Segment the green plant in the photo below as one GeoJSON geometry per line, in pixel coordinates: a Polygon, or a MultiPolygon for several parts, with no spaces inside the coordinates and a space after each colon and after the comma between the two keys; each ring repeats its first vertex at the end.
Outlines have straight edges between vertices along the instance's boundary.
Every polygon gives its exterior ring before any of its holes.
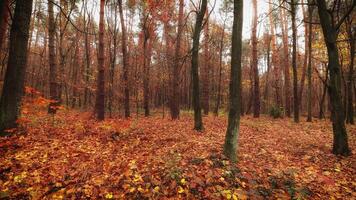
{"type": "Polygon", "coordinates": [[[274,106],[272,108],[271,106],[270,113],[269,111],[271,117],[276,118],[274,119],[278,118],[282,118],[283,117],[283,113],[284,111],[282,107],[274,106]]]}

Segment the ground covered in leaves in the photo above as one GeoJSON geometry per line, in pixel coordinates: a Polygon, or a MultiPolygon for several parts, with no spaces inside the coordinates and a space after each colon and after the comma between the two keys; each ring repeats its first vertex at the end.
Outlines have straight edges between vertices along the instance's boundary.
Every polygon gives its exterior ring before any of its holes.
{"type": "MultiPolygon", "coordinates": [[[[0,198],[9,199],[191,199],[351,199],[356,197],[355,167],[355,155],[344,158],[334,156],[330,152],[332,141],[331,125],[329,121],[315,121],[311,123],[302,122],[298,124],[293,123],[291,119],[280,119],[274,120],[265,116],[258,119],[243,116],[239,137],[238,164],[231,164],[221,155],[226,125],[226,116],[216,117],[212,116],[204,117],[205,132],[192,131],[193,121],[192,114],[184,113],[179,121],[174,121],[157,115],[147,118],[140,117],[128,120],[118,119],[110,119],[99,123],[92,119],[89,114],[62,110],[54,117],[48,116],[43,109],[28,106],[23,110],[22,129],[14,130],[11,137],[0,138],[0,198]]],[[[355,149],[356,126],[348,126],[350,148],[355,149]]]]}

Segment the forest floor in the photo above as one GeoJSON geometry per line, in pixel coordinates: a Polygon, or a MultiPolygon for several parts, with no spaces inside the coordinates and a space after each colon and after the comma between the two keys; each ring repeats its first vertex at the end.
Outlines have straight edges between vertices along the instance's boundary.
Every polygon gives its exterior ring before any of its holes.
{"type": "MultiPolygon", "coordinates": [[[[118,119],[109,119],[102,122],[97,122],[91,118],[89,113],[61,110],[55,117],[48,116],[43,108],[38,108],[32,103],[26,105],[22,112],[24,117],[19,120],[23,127],[13,131],[12,136],[0,138],[0,198],[11,199],[130,199],[274,199],[354,199],[356,195],[355,169],[356,165],[355,154],[345,158],[337,157],[330,153],[332,141],[332,131],[330,122],[326,120],[307,123],[303,118],[299,124],[292,123],[292,119],[272,119],[266,116],[256,119],[246,116],[242,118],[239,139],[238,164],[231,164],[221,155],[226,126],[226,116],[217,117],[211,116],[204,117],[205,132],[192,131],[193,121],[191,114],[185,113],[177,122],[157,115],[147,118],[141,117],[128,120],[118,119]]],[[[352,149],[356,149],[356,126],[348,126],[349,142],[352,149]]]]}

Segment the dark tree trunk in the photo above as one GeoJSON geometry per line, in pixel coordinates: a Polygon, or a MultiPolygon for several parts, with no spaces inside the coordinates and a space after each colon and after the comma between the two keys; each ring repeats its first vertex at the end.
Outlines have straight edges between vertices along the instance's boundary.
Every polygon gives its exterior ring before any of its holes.
{"type": "Polygon", "coordinates": [[[297,51],[296,46],[297,42],[297,38],[296,17],[296,4],[295,0],[291,0],[291,8],[292,28],[292,39],[293,45],[292,58],[293,78],[293,88],[294,112],[294,122],[299,122],[299,106],[298,91],[298,87],[297,68],[297,60],[296,62],[297,56],[297,51]]]}
{"type": "Polygon", "coordinates": [[[192,85],[192,100],[194,111],[194,129],[199,131],[203,130],[202,116],[201,111],[200,99],[199,88],[199,69],[198,65],[199,61],[199,44],[201,29],[202,31],[203,20],[207,7],[207,0],[202,0],[202,2],[200,10],[197,14],[196,20],[193,37],[193,41],[192,54],[191,63],[192,85]]]}
{"type": "Polygon", "coordinates": [[[5,129],[13,128],[17,126],[16,122],[18,118],[20,113],[21,101],[23,95],[24,81],[26,69],[27,56],[29,33],[29,27],[31,18],[32,6],[32,0],[17,0],[16,2],[14,15],[10,33],[10,45],[8,63],[5,76],[2,95],[0,101],[0,136],[2,133],[5,129]]]}
{"type": "Polygon", "coordinates": [[[96,102],[95,110],[96,116],[98,120],[104,120],[105,116],[105,79],[104,58],[104,10],[105,0],[101,0],[100,3],[100,10],[99,31],[99,39],[98,60],[98,68],[97,81],[96,102]]]}
{"type": "Polygon", "coordinates": [[[347,95],[348,99],[347,100],[347,104],[346,123],[353,124],[354,124],[354,120],[353,91],[353,83],[355,79],[354,69],[355,61],[354,63],[355,57],[355,44],[356,34],[356,30],[352,30],[352,20],[350,16],[347,20],[347,31],[350,43],[350,62],[348,78],[347,85],[347,95]]]}
{"type": "MultiPolygon", "coordinates": [[[[328,91],[332,110],[333,140],[333,147],[332,152],[337,155],[349,155],[351,152],[348,145],[348,139],[344,121],[345,119],[344,112],[344,108],[342,103],[341,92],[341,75],[338,50],[336,42],[338,33],[338,28],[333,25],[331,17],[327,8],[325,0],[317,0],[318,11],[321,25],[328,54],[328,64],[329,76],[328,91]]],[[[356,1],[353,1],[353,8],[355,5],[356,1]]]]}
{"type": "Polygon", "coordinates": [[[322,98],[321,99],[319,105],[319,119],[321,119],[325,118],[324,111],[324,107],[327,89],[327,84],[326,84],[328,81],[328,74],[329,74],[328,70],[326,70],[326,74],[324,83],[323,88],[322,98]]]}
{"type": "Polygon", "coordinates": [[[50,70],[49,72],[50,92],[50,99],[51,101],[48,108],[48,113],[51,114],[55,114],[58,109],[58,107],[60,104],[59,85],[58,80],[56,56],[55,41],[55,37],[56,31],[54,15],[53,6],[53,2],[49,0],[48,1],[48,44],[49,58],[48,58],[50,70]]]}
{"type": "Polygon", "coordinates": [[[242,37],[243,13],[243,0],[234,0],[234,15],[232,37],[231,62],[230,91],[230,104],[228,120],[228,124],[225,138],[224,149],[224,155],[228,157],[232,162],[237,162],[237,153],[236,155],[240,121],[240,114],[241,104],[240,100],[241,90],[241,71],[242,37]]]}
{"type": "Polygon", "coordinates": [[[122,33],[121,37],[122,41],[122,45],[123,61],[123,67],[124,75],[123,73],[124,85],[124,94],[125,98],[124,102],[125,116],[126,118],[130,117],[130,94],[128,77],[129,69],[128,71],[129,66],[127,50],[127,36],[125,23],[123,15],[122,2],[122,0],[119,0],[119,8],[120,18],[122,33]]]}
{"type": "Polygon", "coordinates": [[[253,6],[253,13],[252,32],[252,65],[254,82],[253,89],[253,117],[258,118],[260,114],[260,97],[259,78],[258,65],[257,46],[257,38],[256,34],[257,30],[257,0],[252,0],[253,6]]]}

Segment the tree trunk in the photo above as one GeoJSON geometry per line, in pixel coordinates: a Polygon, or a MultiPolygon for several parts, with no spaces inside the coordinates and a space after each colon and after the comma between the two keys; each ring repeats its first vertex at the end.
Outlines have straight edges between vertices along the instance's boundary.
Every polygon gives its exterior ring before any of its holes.
{"type": "MultiPolygon", "coordinates": [[[[303,111],[303,106],[302,102],[303,98],[302,98],[304,90],[305,80],[307,74],[308,60],[308,54],[309,50],[308,47],[309,41],[308,34],[310,33],[309,30],[308,21],[311,22],[309,21],[311,20],[307,20],[307,12],[305,9],[304,5],[302,5],[302,12],[304,20],[304,39],[305,37],[304,45],[304,49],[305,49],[303,62],[302,71],[301,77],[299,90],[298,97],[300,110],[303,111]]],[[[304,1],[301,2],[304,3],[304,1]]]]}
{"type": "MultiPolygon", "coordinates": [[[[308,80],[308,87],[307,106],[308,113],[307,118],[307,122],[311,122],[312,120],[312,47],[312,33],[313,35],[312,27],[312,23],[309,23],[308,32],[308,66],[307,70],[308,80]]],[[[308,21],[311,22],[312,22],[313,16],[312,18],[313,10],[313,6],[309,5],[308,6],[308,21]]],[[[311,4],[310,0],[307,2],[311,4]]]]}
{"type": "Polygon", "coordinates": [[[230,90],[230,104],[228,120],[228,124],[225,138],[224,151],[224,155],[228,157],[232,162],[237,162],[237,153],[236,155],[240,121],[240,109],[241,104],[240,100],[241,90],[241,65],[242,43],[242,36],[243,14],[243,0],[234,0],[234,15],[232,37],[231,62],[230,90]]]}
{"type": "Polygon", "coordinates": [[[200,131],[204,130],[203,129],[202,117],[201,110],[200,102],[199,85],[199,66],[198,68],[199,60],[199,49],[200,33],[202,29],[203,21],[204,16],[207,8],[207,0],[202,0],[200,11],[197,14],[196,20],[193,37],[193,41],[192,54],[191,63],[192,85],[192,100],[194,111],[194,129],[200,131]]]}
{"type": "MultiPolygon", "coordinates": [[[[270,33],[271,39],[272,61],[273,70],[274,74],[274,80],[273,87],[275,88],[276,96],[275,94],[276,100],[275,106],[279,107],[278,108],[282,106],[281,96],[280,87],[280,62],[277,48],[277,44],[275,32],[275,24],[272,13],[270,16],[269,14],[270,27],[271,35],[270,33]]],[[[269,0],[269,11],[272,12],[272,4],[271,0],[269,0]]]]}
{"type": "Polygon", "coordinates": [[[8,26],[9,10],[9,0],[4,0],[0,1],[0,50],[2,49],[2,45],[5,38],[6,31],[8,26]]]}
{"type": "Polygon", "coordinates": [[[333,147],[332,152],[337,155],[350,155],[351,152],[348,145],[348,139],[344,121],[345,119],[344,112],[344,108],[342,103],[341,92],[341,78],[339,60],[339,56],[336,42],[337,38],[338,30],[333,25],[331,17],[328,12],[325,0],[317,0],[318,11],[321,25],[328,54],[328,63],[329,77],[328,90],[332,111],[333,138],[333,147]]]}
{"type": "Polygon", "coordinates": [[[351,17],[347,19],[347,31],[350,43],[350,51],[349,49],[350,55],[350,62],[348,78],[347,85],[347,95],[348,99],[347,104],[346,123],[353,124],[354,124],[354,120],[353,91],[353,85],[355,75],[354,73],[354,69],[355,61],[354,63],[355,57],[355,44],[356,34],[356,30],[352,30],[352,21],[351,17]]]}
{"type": "Polygon", "coordinates": [[[124,85],[124,93],[125,99],[124,101],[125,117],[126,118],[130,117],[130,94],[128,77],[129,71],[129,66],[127,50],[127,36],[125,23],[123,15],[122,2],[122,0],[119,0],[119,8],[120,18],[122,33],[121,37],[122,41],[122,45],[123,61],[123,67],[124,75],[123,73],[124,85]]]}
{"type": "Polygon", "coordinates": [[[60,104],[59,87],[57,71],[56,53],[55,44],[55,37],[56,31],[54,15],[53,6],[53,2],[49,0],[48,1],[48,44],[49,58],[48,58],[50,70],[49,72],[50,92],[50,99],[51,101],[48,108],[48,113],[51,114],[55,114],[60,104]]]}
{"type": "Polygon", "coordinates": [[[220,42],[219,60],[219,71],[218,86],[217,97],[217,101],[216,106],[214,112],[216,117],[217,115],[218,117],[219,108],[221,100],[221,85],[222,77],[223,53],[224,46],[225,28],[225,20],[224,23],[221,37],[220,42]]]}
{"type": "Polygon", "coordinates": [[[177,33],[177,37],[176,41],[174,61],[173,70],[172,84],[171,111],[171,115],[172,119],[177,119],[179,118],[180,110],[180,105],[179,98],[180,94],[179,89],[179,81],[180,77],[179,75],[181,62],[180,61],[181,41],[184,23],[184,0],[179,0],[178,28],[177,33]]]}
{"type": "Polygon", "coordinates": [[[209,104],[210,76],[210,72],[209,43],[209,26],[208,11],[207,9],[205,13],[206,17],[206,20],[204,28],[204,53],[203,51],[204,56],[204,60],[201,73],[202,79],[202,106],[204,115],[208,115],[210,108],[209,109],[209,104]]]}
{"type": "Polygon", "coordinates": [[[254,81],[253,90],[253,117],[258,118],[260,114],[260,97],[259,78],[258,65],[257,46],[257,38],[256,34],[257,30],[257,19],[258,15],[257,8],[257,0],[252,0],[253,6],[253,11],[252,30],[252,37],[251,35],[252,41],[252,65],[254,81]]]}
{"type": "Polygon", "coordinates": [[[104,55],[104,10],[105,0],[101,0],[100,3],[100,10],[99,31],[99,39],[98,60],[98,68],[97,81],[96,102],[95,110],[96,116],[99,121],[104,120],[105,116],[105,82],[104,55]]]}
{"type": "Polygon", "coordinates": [[[8,63],[5,76],[2,95],[0,101],[0,135],[3,135],[3,131],[7,129],[16,127],[16,122],[19,116],[20,112],[21,100],[23,95],[24,81],[26,69],[27,56],[29,33],[29,27],[31,18],[32,6],[32,0],[17,0],[16,2],[14,15],[10,33],[10,45],[8,63]]]}
{"type": "Polygon", "coordinates": [[[291,101],[290,76],[290,72],[289,53],[288,32],[288,20],[287,18],[285,9],[281,9],[282,19],[282,30],[283,50],[284,60],[283,58],[284,72],[284,77],[285,75],[284,81],[285,87],[284,85],[285,99],[285,109],[287,117],[290,117],[291,115],[291,101]]]}
{"type": "Polygon", "coordinates": [[[294,96],[293,94],[294,105],[293,103],[294,109],[294,122],[298,123],[299,121],[299,106],[298,91],[298,87],[297,68],[297,60],[296,62],[297,56],[297,47],[296,49],[297,41],[297,37],[296,18],[296,4],[295,0],[291,0],[291,8],[292,28],[292,40],[293,44],[292,57],[293,79],[293,90],[294,96]]]}

